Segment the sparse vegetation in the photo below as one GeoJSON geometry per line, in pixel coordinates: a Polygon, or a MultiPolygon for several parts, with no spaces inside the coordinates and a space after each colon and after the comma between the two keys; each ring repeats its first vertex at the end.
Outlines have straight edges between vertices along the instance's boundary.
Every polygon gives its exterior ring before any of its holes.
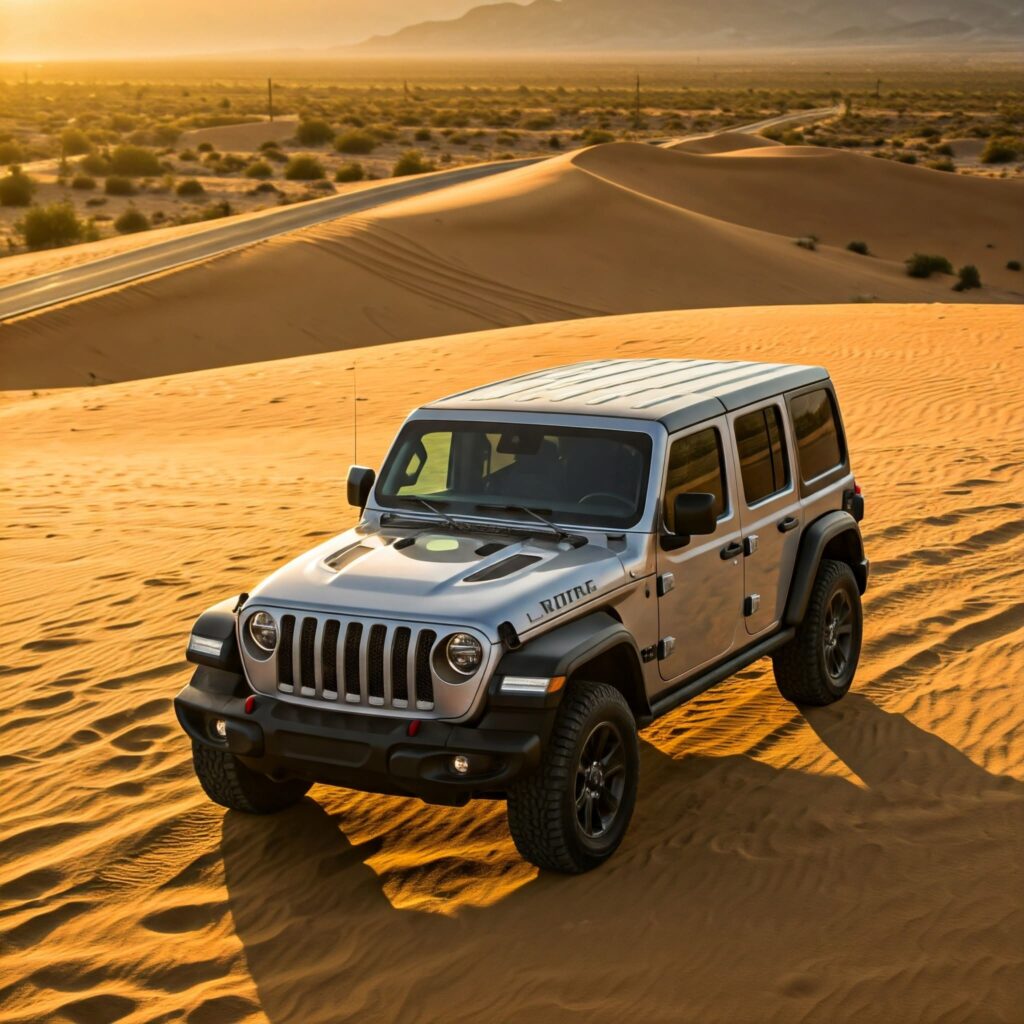
{"type": "Polygon", "coordinates": [[[321,119],[308,119],[300,122],[296,132],[296,138],[301,145],[308,146],[318,146],[330,142],[334,137],[334,131],[329,123],[321,119]]]}
{"type": "Polygon", "coordinates": [[[396,177],[414,175],[429,172],[435,170],[434,164],[424,158],[421,152],[415,149],[404,152],[394,166],[392,174],[396,177]]]}
{"type": "Polygon", "coordinates": [[[96,183],[95,179],[88,175],[84,174],[76,174],[71,181],[71,188],[79,190],[91,190],[96,187],[96,183]]]}
{"type": "Polygon", "coordinates": [[[156,155],[150,150],[136,145],[124,145],[114,148],[109,158],[111,171],[116,175],[135,177],[154,176],[160,174],[162,169],[156,155]]]}
{"type": "Polygon", "coordinates": [[[324,167],[320,160],[310,155],[299,155],[290,159],[285,170],[285,179],[293,181],[308,181],[321,179],[325,177],[324,167]]]}
{"type": "Polygon", "coordinates": [[[114,220],[114,228],[121,234],[135,233],[149,230],[150,222],[145,214],[133,207],[130,207],[114,220]]]}
{"type": "Polygon", "coordinates": [[[21,170],[19,166],[13,166],[8,174],[0,179],[0,206],[11,207],[22,207],[30,204],[37,187],[36,182],[21,170]]]}
{"type": "Polygon", "coordinates": [[[1018,148],[1012,137],[990,138],[982,151],[980,159],[983,164],[996,164],[1012,162],[1018,158],[1018,148]]]}
{"type": "Polygon", "coordinates": [[[816,251],[818,240],[816,236],[811,235],[797,238],[795,244],[800,247],[812,251],[816,251]]]}
{"type": "Polygon", "coordinates": [[[1011,259],[1006,264],[1006,269],[1011,271],[1020,272],[1022,264],[1019,260],[1011,259]]]}
{"type": "Polygon", "coordinates": [[[979,288],[981,287],[981,279],[979,269],[974,265],[968,264],[959,268],[958,273],[958,282],[952,287],[957,291],[962,291],[979,288]]]}
{"type": "Polygon", "coordinates": [[[850,241],[846,247],[848,251],[865,256],[870,255],[868,244],[863,241],[850,241]]]}
{"type": "Polygon", "coordinates": [[[0,165],[9,165],[22,163],[25,159],[25,154],[21,147],[16,143],[7,139],[6,141],[0,141],[0,165]]]}
{"type": "Polygon", "coordinates": [[[78,170],[91,175],[104,176],[111,173],[111,169],[110,162],[103,155],[94,152],[89,154],[78,162],[78,170]]]}
{"type": "Polygon", "coordinates": [[[186,198],[206,195],[206,190],[201,182],[194,178],[188,178],[178,183],[175,189],[177,196],[186,198]]]}
{"type": "Polygon", "coordinates": [[[934,273],[953,274],[953,267],[949,260],[942,256],[916,253],[905,262],[908,276],[919,278],[928,278],[934,273]]]}
{"type": "Polygon", "coordinates": [[[340,183],[353,182],[363,180],[365,176],[365,172],[362,164],[356,161],[352,161],[341,166],[336,172],[335,177],[335,181],[340,183]]]}
{"type": "Polygon", "coordinates": [[[84,132],[76,128],[68,128],[61,133],[61,150],[63,156],[71,156],[90,153],[93,147],[91,141],[84,132]]]}
{"type": "Polygon", "coordinates": [[[338,136],[335,141],[335,148],[338,152],[346,154],[369,154],[377,147],[377,139],[367,131],[356,129],[338,136]]]}
{"type": "Polygon", "coordinates": [[[222,200],[206,207],[201,214],[201,219],[205,221],[217,219],[229,216],[234,212],[230,203],[226,200],[222,200]]]}
{"type": "Polygon", "coordinates": [[[34,250],[64,246],[85,240],[87,233],[87,226],[78,218],[72,205],[68,201],[46,205],[33,206],[18,223],[17,228],[24,239],[27,248],[34,250]]]}
{"type": "Polygon", "coordinates": [[[137,191],[136,187],[130,178],[120,176],[112,175],[106,178],[104,190],[107,195],[112,196],[128,196],[135,195],[137,191]]]}
{"type": "Polygon", "coordinates": [[[270,164],[263,160],[259,160],[250,164],[245,170],[246,177],[257,179],[268,179],[273,177],[274,171],[270,164]]]}

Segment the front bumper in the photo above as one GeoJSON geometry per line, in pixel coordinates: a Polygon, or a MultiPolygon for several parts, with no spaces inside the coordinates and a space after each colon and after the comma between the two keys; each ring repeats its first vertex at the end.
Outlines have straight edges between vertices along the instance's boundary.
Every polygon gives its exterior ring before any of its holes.
{"type": "Polygon", "coordinates": [[[376,793],[415,796],[434,804],[459,805],[476,796],[502,796],[513,782],[537,768],[540,758],[548,715],[507,711],[485,716],[477,726],[454,725],[433,720],[421,720],[414,735],[410,735],[410,720],[304,707],[257,694],[252,714],[245,714],[245,700],[251,691],[233,683],[238,677],[204,669],[176,696],[174,706],[180,725],[195,742],[233,753],[252,769],[276,778],[294,777],[376,793]],[[451,766],[455,754],[468,755],[470,771],[458,775],[451,766]],[[215,720],[224,721],[226,735],[221,739],[213,729],[215,720]]]}

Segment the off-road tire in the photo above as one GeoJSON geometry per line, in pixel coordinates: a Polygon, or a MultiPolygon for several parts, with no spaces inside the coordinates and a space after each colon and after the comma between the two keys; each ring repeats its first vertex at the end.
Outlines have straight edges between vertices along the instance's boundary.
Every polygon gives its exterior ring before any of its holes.
{"type": "Polygon", "coordinates": [[[246,767],[235,755],[225,750],[219,750],[193,742],[193,762],[195,773],[204,791],[211,800],[227,808],[254,814],[269,814],[283,810],[299,802],[313,784],[300,780],[275,781],[246,767]]]}
{"type": "Polygon", "coordinates": [[[639,753],[635,719],[621,692],[604,683],[572,682],[561,702],[543,760],[537,770],[514,787],[508,794],[508,825],[519,854],[542,869],[571,874],[583,873],[600,865],[614,853],[625,835],[635,804],[639,772],[639,753]],[[577,818],[576,792],[579,763],[585,746],[604,724],[621,738],[623,788],[606,835],[596,840],[585,835],[577,818]]]}
{"type": "Polygon", "coordinates": [[[805,706],[824,706],[839,700],[848,692],[857,668],[861,646],[863,621],[859,590],[851,568],[846,563],[833,560],[823,560],[817,573],[804,618],[792,640],[773,655],[774,676],[781,695],[795,704],[805,706]],[[842,671],[837,674],[830,671],[827,647],[830,609],[834,601],[842,604],[844,597],[849,606],[850,644],[842,671]]]}

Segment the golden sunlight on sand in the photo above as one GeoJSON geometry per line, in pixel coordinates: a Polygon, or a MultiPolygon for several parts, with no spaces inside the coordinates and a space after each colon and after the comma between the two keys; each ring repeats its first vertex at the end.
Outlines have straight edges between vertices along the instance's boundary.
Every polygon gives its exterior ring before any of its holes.
{"type": "MultiPolygon", "coordinates": [[[[88,388],[1,397],[4,639],[0,701],[0,902],[5,960],[0,970],[0,1020],[290,1022],[635,1020],[729,1022],[1019,1020],[1024,760],[1022,541],[1024,534],[1024,330],[1019,306],[823,305],[656,313],[521,327],[88,388]],[[207,604],[248,587],[288,557],[350,524],[343,479],[353,457],[351,365],[358,366],[360,461],[377,465],[403,415],[418,403],[477,383],[567,361],[609,356],[691,356],[820,362],[830,367],[842,400],[857,476],[867,495],[866,545],[873,564],[862,665],[853,693],[838,706],[803,714],[782,701],[761,665],[658,722],[644,734],[640,804],[623,848],[605,868],[581,878],[542,877],[516,857],[498,804],[454,810],[315,787],[310,800],[274,819],[250,819],[209,804],[198,787],[169,702],[187,676],[182,652],[191,621],[207,604]]],[[[189,274],[220,276],[231,300],[232,262],[290,273],[349,246],[379,257],[382,289],[398,252],[408,268],[446,200],[435,197],[355,229],[325,226],[299,242],[281,241],[189,274]]],[[[607,184],[616,153],[586,157],[556,188],[592,190],[651,211],[649,232],[675,217],[724,246],[760,244],[782,262],[817,258],[769,235],[773,225],[723,226],[708,199],[702,213],[667,211],[661,198],[629,199],[627,180],[607,184]]],[[[205,339],[203,291],[183,310],[173,301],[179,274],[140,286],[165,295],[169,322],[205,339]]],[[[529,176],[506,183],[507,235],[537,194],[529,176]]],[[[119,306],[130,324],[134,299],[126,292],[88,302],[75,316],[86,325],[119,306]]],[[[455,322],[455,282],[436,274],[438,321],[455,322]]],[[[557,317],[563,304],[540,306],[520,294],[503,315],[557,317]]],[[[872,237],[902,256],[880,213],[872,237]]],[[[821,256],[824,279],[855,257],[821,256]]],[[[455,258],[461,230],[452,214],[444,229],[455,258]]],[[[615,305],[598,287],[581,305],[615,305]]],[[[691,267],[714,257],[679,250],[691,267]]]]}

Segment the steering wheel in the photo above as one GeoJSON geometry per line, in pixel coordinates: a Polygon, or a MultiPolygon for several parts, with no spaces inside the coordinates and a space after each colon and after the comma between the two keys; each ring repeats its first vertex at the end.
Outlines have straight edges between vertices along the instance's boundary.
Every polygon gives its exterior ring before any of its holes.
{"type": "Polygon", "coordinates": [[[620,495],[609,492],[592,492],[579,499],[578,504],[583,505],[597,501],[604,503],[610,501],[619,505],[628,511],[632,511],[634,507],[633,502],[625,498],[620,495]]]}

